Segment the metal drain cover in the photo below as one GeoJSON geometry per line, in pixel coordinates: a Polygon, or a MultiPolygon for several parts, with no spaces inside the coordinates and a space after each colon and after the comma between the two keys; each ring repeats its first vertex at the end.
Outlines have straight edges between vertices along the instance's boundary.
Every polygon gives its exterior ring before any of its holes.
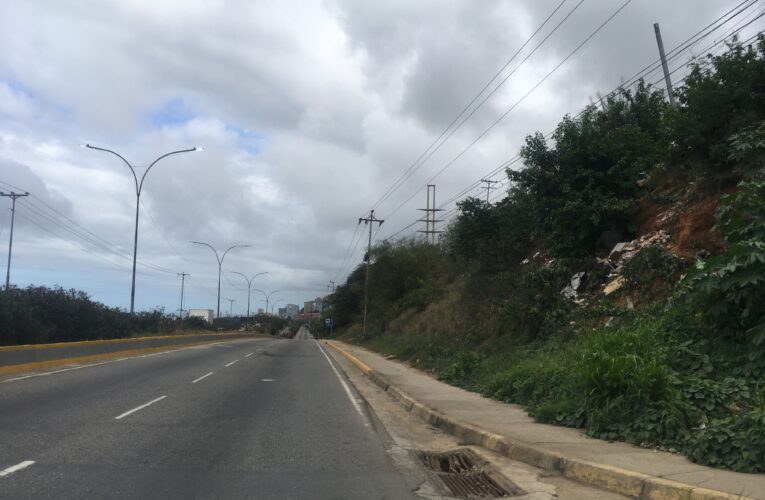
{"type": "Polygon", "coordinates": [[[493,470],[488,464],[469,449],[462,449],[446,452],[417,452],[418,457],[438,485],[445,487],[444,491],[447,495],[460,498],[497,498],[524,495],[525,491],[493,470]]]}

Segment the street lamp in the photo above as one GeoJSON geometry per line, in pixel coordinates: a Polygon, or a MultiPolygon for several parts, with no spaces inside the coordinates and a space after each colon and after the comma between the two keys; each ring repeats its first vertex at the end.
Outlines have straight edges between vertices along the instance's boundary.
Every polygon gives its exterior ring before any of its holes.
{"type": "Polygon", "coordinates": [[[269,300],[271,295],[280,291],[281,290],[274,290],[269,293],[266,293],[265,291],[258,289],[252,289],[262,293],[263,293],[266,298],[266,304],[265,313],[268,314],[268,308],[269,300]]]}
{"type": "Polygon", "coordinates": [[[283,302],[287,299],[280,299],[282,298],[275,300],[271,305],[271,313],[273,316],[275,308],[275,307],[278,303],[283,302]]]}
{"type": "Polygon", "coordinates": [[[244,274],[239,272],[234,272],[232,273],[243,277],[247,281],[248,285],[247,313],[246,328],[249,329],[250,311],[251,284],[255,277],[262,275],[268,274],[268,272],[261,272],[256,274],[249,278],[244,274]]]}
{"type": "Polygon", "coordinates": [[[116,156],[124,162],[130,170],[134,178],[136,194],[136,207],[133,256],[131,294],[130,311],[131,315],[134,315],[135,293],[136,268],[138,233],[139,211],[140,197],[144,181],[148,173],[155,164],[164,158],[172,155],[196,151],[202,151],[202,147],[196,147],[189,149],[179,150],[170,152],[163,155],[154,160],[147,168],[139,180],[134,168],[123,156],[111,150],[94,146],[89,144],[85,144],[81,147],[107,152],[116,156]]]}
{"type": "Polygon", "coordinates": [[[230,247],[223,252],[222,256],[220,256],[215,248],[208,243],[196,241],[192,241],[192,243],[206,246],[211,249],[214,253],[218,263],[218,277],[217,300],[217,311],[216,316],[219,320],[220,316],[220,293],[221,277],[222,263],[227,253],[231,250],[235,248],[246,248],[252,245],[234,245],[230,247]]]}

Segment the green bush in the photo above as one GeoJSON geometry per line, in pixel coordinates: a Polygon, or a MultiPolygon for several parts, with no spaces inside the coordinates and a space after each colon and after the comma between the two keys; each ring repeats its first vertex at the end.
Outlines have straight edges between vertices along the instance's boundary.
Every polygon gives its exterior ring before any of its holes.
{"type": "Polygon", "coordinates": [[[765,176],[761,176],[740,184],[738,193],[722,197],[720,217],[724,235],[729,245],[729,251],[725,254],[714,256],[706,261],[699,261],[683,282],[684,294],[689,306],[701,314],[727,336],[743,340],[751,347],[750,359],[753,369],[765,370],[765,269],[765,176]]]}
{"type": "Polygon", "coordinates": [[[679,106],[666,112],[663,122],[667,142],[670,146],[670,161],[679,166],[702,165],[702,170],[698,173],[709,178],[737,170],[741,172],[742,165],[730,157],[728,141],[732,135],[761,122],[765,113],[765,95],[762,76],[765,72],[765,39],[761,34],[756,42],[746,48],[736,43],[730,45],[730,50],[719,56],[713,57],[694,66],[684,83],[677,91],[679,106]]]}
{"type": "Polygon", "coordinates": [[[479,355],[475,353],[467,351],[457,352],[456,358],[447,368],[439,373],[439,379],[447,382],[451,384],[463,387],[472,387],[475,383],[475,378],[479,371],[483,358],[479,355]]]}
{"type": "Polygon", "coordinates": [[[615,331],[604,330],[592,336],[584,342],[582,358],[578,368],[585,390],[584,398],[587,415],[587,430],[592,435],[614,439],[624,437],[624,428],[627,423],[639,418],[642,413],[654,403],[667,400],[670,394],[669,371],[666,365],[662,360],[656,340],[644,329],[623,329],[615,331]]]}
{"type": "Polygon", "coordinates": [[[674,286],[678,274],[682,268],[681,260],[659,245],[652,245],[639,250],[624,266],[622,272],[627,289],[644,293],[652,291],[662,294],[669,292],[674,286]]]}
{"type": "Polygon", "coordinates": [[[507,294],[498,300],[497,314],[503,324],[503,332],[509,332],[512,336],[530,341],[548,337],[553,334],[562,326],[571,307],[569,302],[560,292],[569,279],[571,272],[569,267],[559,262],[549,266],[530,261],[521,267],[518,273],[500,273],[496,278],[502,285],[502,290],[507,294]]]}
{"type": "Polygon", "coordinates": [[[757,408],[743,414],[711,421],[706,428],[699,430],[692,439],[688,449],[688,457],[697,462],[707,465],[729,468],[741,472],[765,472],[765,409],[757,408]]]}

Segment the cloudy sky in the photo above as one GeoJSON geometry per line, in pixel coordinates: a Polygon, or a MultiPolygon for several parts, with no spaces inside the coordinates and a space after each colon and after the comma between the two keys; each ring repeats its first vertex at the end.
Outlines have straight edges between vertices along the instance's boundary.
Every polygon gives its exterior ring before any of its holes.
{"type": "MultiPolygon", "coordinates": [[[[135,165],[140,176],[155,158],[170,151],[203,145],[204,151],[163,158],[148,174],[141,197],[136,308],[177,310],[181,272],[187,272],[186,307],[214,308],[218,264],[210,250],[189,242],[200,239],[222,250],[238,243],[252,246],[232,250],[225,259],[222,297],[234,299],[233,312],[242,313],[247,305],[244,281],[235,271],[249,275],[268,270],[252,284],[263,291],[280,290],[271,299],[298,303],[326,292],[329,279],[341,283],[362,257],[362,230],[356,222],[372,208],[385,222],[374,239],[411,234],[423,224],[398,232],[421,216],[428,180],[436,185],[439,206],[514,156],[527,133],[550,131],[565,113],[575,113],[658,58],[653,23],[661,24],[666,49],[670,50],[742,2],[717,0],[633,0],[561,67],[557,65],[623,4],[623,0],[477,0],[293,1],[202,0],[120,1],[31,0],[0,3],[0,190],[27,190],[33,195],[18,202],[11,281],[23,287],[31,283],[81,289],[109,305],[129,308],[135,192],[130,171],[117,157],[78,146],[87,143],[117,151],[135,165]],[[507,81],[388,197],[380,199],[547,18],[556,12],[477,102],[509,74],[507,81]],[[495,127],[483,132],[512,107],[495,127]],[[518,102],[553,70],[549,78],[518,102]]],[[[676,80],[683,76],[685,63],[734,29],[763,13],[762,1],[750,0],[752,6],[670,62],[676,80]]],[[[0,199],[0,238],[4,276],[10,221],[10,200],[0,199]]],[[[762,17],[743,30],[744,37],[764,28],[762,17]]],[[[263,306],[261,293],[253,292],[253,309],[263,306]]],[[[480,195],[475,186],[464,194],[480,195]]]]}

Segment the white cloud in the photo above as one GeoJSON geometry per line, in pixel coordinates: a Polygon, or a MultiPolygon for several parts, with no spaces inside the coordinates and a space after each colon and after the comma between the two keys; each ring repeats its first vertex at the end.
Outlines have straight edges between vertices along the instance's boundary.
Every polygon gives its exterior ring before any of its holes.
{"type": "MultiPolygon", "coordinates": [[[[465,0],[360,2],[345,0],[287,2],[207,1],[50,1],[0,3],[0,181],[17,185],[110,243],[118,253],[131,254],[135,199],[130,171],[113,156],[77,147],[83,141],[115,149],[139,167],[170,150],[202,145],[206,151],[163,159],[147,177],[141,210],[139,260],[169,269],[170,273],[139,265],[138,306],[175,308],[179,284],[173,272],[189,271],[189,305],[212,306],[217,276],[213,256],[188,241],[202,239],[220,247],[249,242],[252,248],[232,251],[224,265],[227,273],[269,271],[261,286],[285,291],[278,295],[297,304],[320,293],[338,269],[357,220],[417,157],[550,12],[554,3],[525,1],[489,5],[465,0]]],[[[730,2],[667,2],[635,1],[581,52],[436,180],[439,201],[446,199],[514,155],[527,132],[550,130],[564,113],[576,111],[599,91],[607,91],[656,57],[652,22],[662,22],[666,47],[672,47],[734,5],[730,2]]],[[[393,233],[416,218],[425,196],[418,194],[391,217],[391,212],[456,155],[546,73],[616,7],[612,1],[586,2],[459,132],[377,210],[387,220],[379,236],[393,233]]],[[[31,212],[25,215],[49,230],[65,235],[99,257],[75,248],[20,218],[13,280],[83,288],[110,304],[128,306],[129,260],[96,247],[31,212]]],[[[246,298],[240,283],[224,281],[224,294],[238,299],[234,309],[243,310],[246,298]]]]}

